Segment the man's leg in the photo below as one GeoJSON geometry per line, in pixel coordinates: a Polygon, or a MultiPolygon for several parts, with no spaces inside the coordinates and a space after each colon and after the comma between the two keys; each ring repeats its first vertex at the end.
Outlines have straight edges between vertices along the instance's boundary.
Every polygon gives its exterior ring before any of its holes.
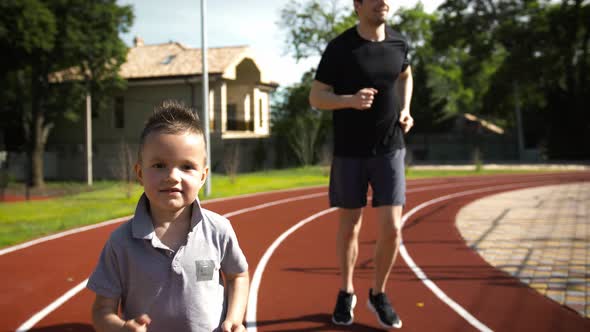
{"type": "Polygon", "coordinates": [[[368,180],[366,176],[365,163],[364,159],[333,157],[330,179],[330,206],[339,207],[339,224],[337,234],[337,256],[341,274],[341,288],[338,293],[335,307],[332,317],[334,323],[340,325],[351,325],[354,320],[354,309],[357,299],[354,293],[353,278],[354,269],[358,254],[358,239],[362,221],[362,209],[366,204],[367,200],[366,196],[368,185],[368,180]]]}
{"type": "Polygon", "coordinates": [[[339,226],[337,236],[337,252],[341,274],[341,289],[348,293],[354,293],[353,278],[354,269],[358,255],[358,238],[362,222],[362,209],[347,209],[339,208],[339,226]]]}
{"type": "Polygon", "coordinates": [[[378,231],[378,236],[375,251],[375,279],[373,287],[369,292],[369,297],[368,306],[377,316],[378,320],[382,326],[389,328],[401,328],[402,322],[385,293],[386,283],[391,269],[397,256],[401,242],[401,218],[403,206],[399,205],[394,206],[390,205],[377,207],[378,231]]]}
{"type": "Polygon", "coordinates": [[[385,293],[386,282],[399,251],[399,247],[402,239],[401,224],[403,206],[381,206],[377,207],[378,231],[378,235],[375,252],[375,279],[373,287],[374,293],[385,293]]]}

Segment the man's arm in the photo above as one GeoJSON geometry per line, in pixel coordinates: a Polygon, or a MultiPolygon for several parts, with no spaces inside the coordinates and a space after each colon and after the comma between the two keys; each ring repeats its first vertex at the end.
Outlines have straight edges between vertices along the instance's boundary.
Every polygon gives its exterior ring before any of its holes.
{"type": "Polygon", "coordinates": [[[309,100],[311,106],[318,109],[329,110],[334,110],[346,108],[352,108],[360,110],[365,110],[370,108],[373,102],[374,96],[378,91],[373,88],[366,88],[359,90],[356,94],[350,95],[339,95],[335,94],[332,86],[323,83],[315,80],[312,83],[309,100]]]}
{"type": "Polygon", "coordinates": [[[413,89],[413,80],[411,68],[409,65],[398,77],[395,87],[396,91],[395,91],[400,103],[400,117],[399,121],[402,128],[405,133],[409,132],[413,125],[413,119],[410,114],[410,105],[413,89]]]}
{"type": "Polygon", "coordinates": [[[249,275],[247,271],[237,274],[225,275],[226,283],[228,290],[228,311],[225,320],[221,326],[221,332],[230,332],[245,331],[245,327],[243,325],[243,321],[246,309],[249,290],[249,275]]]}
{"type": "Polygon", "coordinates": [[[98,332],[121,331],[133,331],[138,332],[147,331],[147,326],[151,321],[149,317],[145,314],[129,321],[125,321],[119,317],[117,313],[118,311],[119,300],[96,295],[96,297],[92,309],[92,318],[94,327],[98,332]]]}

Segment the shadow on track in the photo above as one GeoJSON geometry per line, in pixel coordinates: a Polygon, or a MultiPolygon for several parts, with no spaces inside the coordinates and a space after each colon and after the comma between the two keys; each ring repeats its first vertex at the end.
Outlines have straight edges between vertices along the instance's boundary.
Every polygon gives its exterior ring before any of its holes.
{"type": "MultiPolygon", "coordinates": [[[[256,324],[259,329],[267,331],[273,331],[277,330],[284,331],[331,331],[355,331],[366,332],[383,331],[383,329],[375,328],[364,324],[354,323],[349,326],[338,326],[332,323],[330,314],[323,313],[321,314],[316,314],[290,318],[273,320],[266,320],[258,321],[256,324]],[[306,328],[299,328],[287,329],[281,328],[281,324],[291,324],[294,323],[315,323],[317,326],[306,328]]],[[[250,323],[245,324],[246,328],[254,326],[250,323]]]]}
{"type": "Polygon", "coordinates": [[[34,328],[29,330],[29,332],[94,332],[95,330],[91,325],[79,323],[72,323],[68,324],[63,324],[44,327],[34,328]]]}

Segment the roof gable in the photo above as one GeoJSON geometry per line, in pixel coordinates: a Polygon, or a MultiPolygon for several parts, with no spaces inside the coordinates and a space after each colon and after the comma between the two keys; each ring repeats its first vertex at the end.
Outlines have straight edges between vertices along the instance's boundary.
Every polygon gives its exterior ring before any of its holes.
{"type": "MultiPolygon", "coordinates": [[[[179,43],[173,42],[171,43],[152,45],[142,45],[130,48],[127,57],[127,61],[122,65],[120,73],[122,77],[127,79],[140,78],[150,78],[171,76],[202,75],[201,49],[191,48],[186,47],[179,43]]],[[[227,72],[235,71],[234,67],[247,55],[250,56],[249,48],[246,46],[229,47],[209,48],[207,55],[209,73],[222,75],[227,72]]]]}
{"type": "MultiPolygon", "coordinates": [[[[152,79],[183,76],[195,76],[202,75],[201,49],[187,47],[177,42],[171,42],[163,44],[147,45],[140,43],[128,50],[126,61],[121,67],[119,73],[124,79],[152,79]]],[[[255,68],[260,74],[260,83],[276,86],[279,84],[267,81],[264,72],[256,61],[249,47],[245,46],[208,48],[207,56],[209,74],[217,74],[226,79],[233,80],[237,78],[236,68],[245,61],[252,62],[255,68]]],[[[82,79],[79,67],[74,67],[50,74],[50,81],[57,82],[82,79]]]]}

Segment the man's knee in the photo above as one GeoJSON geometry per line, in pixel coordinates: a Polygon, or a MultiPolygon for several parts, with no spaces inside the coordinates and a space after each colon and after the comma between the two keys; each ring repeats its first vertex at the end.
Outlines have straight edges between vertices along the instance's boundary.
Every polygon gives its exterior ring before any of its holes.
{"type": "Polygon", "coordinates": [[[346,237],[351,238],[358,237],[360,230],[361,222],[361,213],[360,209],[358,210],[354,210],[342,209],[340,212],[340,225],[339,223],[340,233],[346,237]]]}
{"type": "Polygon", "coordinates": [[[394,242],[394,240],[397,244],[401,243],[402,236],[402,232],[401,229],[394,226],[390,227],[384,228],[379,232],[379,237],[384,241],[390,242],[394,242]]]}

